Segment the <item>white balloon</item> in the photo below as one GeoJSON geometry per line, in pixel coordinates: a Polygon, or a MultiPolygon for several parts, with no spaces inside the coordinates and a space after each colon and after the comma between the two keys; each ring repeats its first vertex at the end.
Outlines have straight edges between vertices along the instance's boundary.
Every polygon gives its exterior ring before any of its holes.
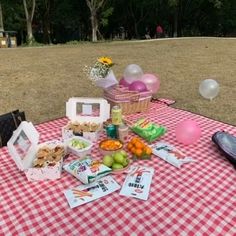
{"type": "Polygon", "coordinates": [[[128,81],[126,82],[131,83],[137,80],[140,80],[143,74],[143,71],[140,66],[139,66],[135,64],[131,64],[127,66],[124,71],[124,77],[125,81],[128,81]]]}
{"type": "Polygon", "coordinates": [[[203,80],[200,84],[199,88],[199,92],[204,98],[212,100],[214,98],[218,95],[219,91],[219,85],[215,80],[211,79],[205,79],[207,80],[203,80]]]}

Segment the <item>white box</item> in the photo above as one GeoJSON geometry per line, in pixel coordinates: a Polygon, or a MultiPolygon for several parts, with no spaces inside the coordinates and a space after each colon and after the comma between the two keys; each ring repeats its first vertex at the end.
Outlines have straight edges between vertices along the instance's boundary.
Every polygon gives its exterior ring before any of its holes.
{"type": "Polygon", "coordinates": [[[22,171],[24,171],[26,176],[29,181],[48,180],[52,180],[57,179],[61,177],[61,173],[63,160],[63,156],[61,161],[56,162],[56,164],[52,166],[48,166],[39,168],[33,167],[33,162],[36,157],[36,154],[39,148],[46,147],[53,148],[58,145],[63,147],[66,155],[66,146],[61,142],[57,140],[54,140],[39,144],[38,145],[39,138],[39,134],[31,122],[23,121],[20,125],[14,132],[10,140],[8,141],[7,146],[10,154],[14,160],[18,168],[22,171]]]}
{"type": "MultiPolygon", "coordinates": [[[[97,124],[98,128],[95,132],[85,131],[82,132],[82,136],[87,139],[93,142],[97,140],[103,128],[103,122],[109,119],[110,117],[110,104],[105,99],[101,98],[72,97],[74,98],[70,98],[66,104],[66,116],[70,119],[70,123],[78,123],[82,124],[89,123],[87,122],[97,124]]],[[[66,126],[62,128],[62,136],[63,140],[65,140],[74,137],[74,134],[72,130],[68,130],[66,126]]]]}

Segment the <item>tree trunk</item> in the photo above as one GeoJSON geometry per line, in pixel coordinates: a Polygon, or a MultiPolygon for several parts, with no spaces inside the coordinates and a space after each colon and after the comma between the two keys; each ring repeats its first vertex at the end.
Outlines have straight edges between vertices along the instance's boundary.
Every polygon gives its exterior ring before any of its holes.
{"type": "Polygon", "coordinates": [[[178,8],[176,5],[175,9],[174,18],[174,35],[172,36],[177,37],[178,37],[178,8]]]}
{"type": "Polygon", "coordinates": [[[51,0],[46,0],[44,1],[45,7],[43,17],[43,42],[47,44],[51,44],[52,43],[51,38],[51,32],[52,34],[50,24],[51,10],[53,3],[53,1],[51,0]]]}
{"type": "Polygon", "coordinates": [[[53,43],[51,41],[51,37],[50,24],[49,15],[45,13],[43,20],[43,39],[44,43],[49,44],[53,43]]]}
{"type": "MultiPolygon", "coordinates": [[[[0,31],[3,31],[4,31],[3,18],[2,10],[1,3],[0,4],[0,31]]],[[[0,32],[0,37],[1,37],[4,35],[0,32]]]]}
{"type": "Polygon", "coordinates": [[[27,2],[26,0],[23,0],[23,3],[25,12],[27,28],[27,40],[29,45],[33,45],[32,44],[34,40],[32,28],[32,23],[34,15],[35,7],[36,0],[31,0],[31,6],[28,8],[30,8],[30,12],[28,9],[27,2]]]}
{"type": "Polygon", "coordinates": [[[102,9],[106,1],[107,0],[86,0],[87,5],[90,10],[91,16],[90,20],[91,18],[92,35],[92,42],[97,42],[98,25],[97,12],[102,9]]]}
{"type": "Polygon", "coordinates": [[[97,34],[98,26],[97,22],[96,15],[91,15],[91,19],[92,33],[92,42],[97,42],[97,34]]]}
{"type": "Polygon", "coordinates": [[[27,22],[27,36],[29,44],[32,44],[34,38],[33,35],[32,27],[32,23],[29,19],[27,22]]]}

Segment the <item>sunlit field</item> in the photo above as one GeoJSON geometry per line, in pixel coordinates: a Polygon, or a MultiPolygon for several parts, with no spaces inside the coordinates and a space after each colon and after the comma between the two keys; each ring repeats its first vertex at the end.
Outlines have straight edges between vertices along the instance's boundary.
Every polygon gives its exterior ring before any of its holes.
{"type": "Polygon", "coordinates": [[[103,94],[101,89],[94,87],[83,72],[85,65],[92,65],[98,56],[111,56],[114,62],[113,70],[117,78],[120,79],[126,66],[133,63],[140,65],[145,73],[153,73],[160,76],[161,86],[155,97],[169,98],[176,101],[175,107],[183,109],[231,124],[236,125],[236,39],[220,38],[184,38],[182,39],[131,41],[96,43],[82,43],[75,46],[54,46],[35,48],[0,49],[1,60],[0,67],[0,114],[4,113],[17,108],[25,111],[27,118],[35,124],[60,117],[65,116],[65,104],[68,99],[73,96],[99,97],[103,94]],[[220,94],[212,101],[202,98],[198,90],[201,81],[210,78],[216,80],[220,86],[220,94]]]}

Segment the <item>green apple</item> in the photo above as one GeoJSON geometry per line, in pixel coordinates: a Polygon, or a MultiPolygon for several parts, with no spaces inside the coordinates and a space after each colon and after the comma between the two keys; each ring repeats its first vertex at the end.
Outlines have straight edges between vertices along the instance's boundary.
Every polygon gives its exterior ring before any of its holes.
{"type": "Polygon", "coordinates": [[[112,168],[114,170],[123,169],[123,165],[118,163],[113,163],[112,168]]]}
{"type": "Polygon", "coordinates": [[[125,150],[122,150],[118,152],[120,153],[125,157],[127,157],[127,152],[125,150]]]}
{"type": "Polygon", "coordinates": [[[103,161],[102,161],[104,165],[108,166],[106,167],[111,167],[114,161],[112,156],[108,155],[106,155],[103,157],[103,161]]]}
{"type": "Polygon", "coordinates": [[[124,168],[125,167],[128,166],[129,162],[129,159],[127,158],[125,158],[122,164],[124,168]]]}
{"type": "Polygon", "coordinates": [[[118,152],[114,154],[113,159],[114,157],[114,162],[121,164],[123,163],[124,159],[127,159],[119,152],[118,152]]]}

